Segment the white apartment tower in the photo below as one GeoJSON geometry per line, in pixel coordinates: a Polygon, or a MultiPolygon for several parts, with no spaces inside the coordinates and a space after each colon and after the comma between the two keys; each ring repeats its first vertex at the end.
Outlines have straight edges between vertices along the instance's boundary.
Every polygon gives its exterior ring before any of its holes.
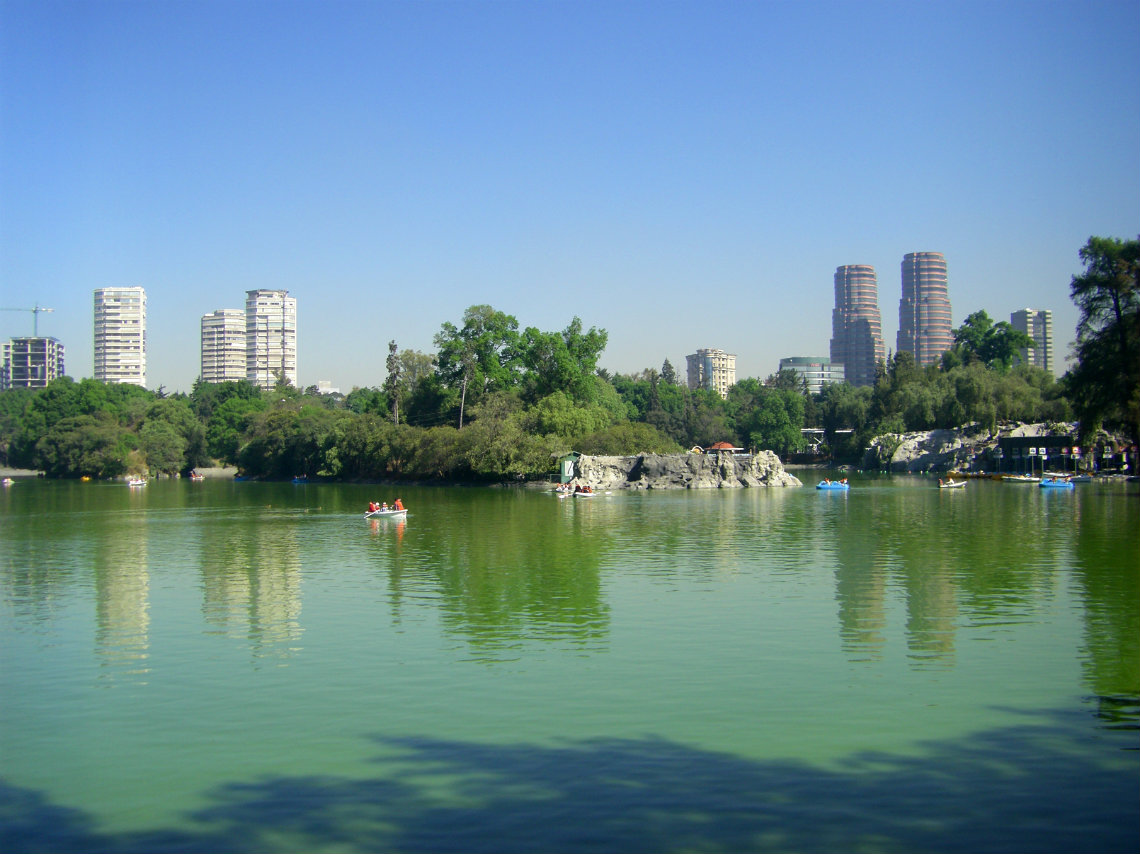
{"type": "Polygon", "coordinates": [[[696,353],[687,356],[687,384],[690,389],[705,388],[716,390],[723,399],[727,397],[728,389],[735,384],[736,367],[735,362],[737,356],[718,349],[698,349],[696,353]]]}
{"type": "Polygon", "coordinates": [[[1025,349],[1020,351],[1020,359],[1022,363],[1042,368],[1050,373],[1054,373],[1052,315],[1051,310],[1038,310],[1026,308],[1011,313],[1011,325],[1017,330],[1025,333],[1036,343],[1033,350],[1025,349]]]}
{"type": "Polygon", "coordinates": [[[94,379],[107,383],[125,383],[146,386],[146,293],[142,287],[108,287],[94,290],[94,379]]]}
{"type": "Polygon", "coordinates": [[[247,367],[246,344],[246,313],[240,309],[220,309],[201,317],[201,381],[209,383],[219,383],[245,380],[247,367]]]}
{"type": "Polygon", "coordinates": [[[246,356],[246,379],[263,390],[271,390],[282,380],[296,387],[297,383],[297,314],[296,299],[288,296],[287,290],[247,290],[245,314],[246,356]]]}

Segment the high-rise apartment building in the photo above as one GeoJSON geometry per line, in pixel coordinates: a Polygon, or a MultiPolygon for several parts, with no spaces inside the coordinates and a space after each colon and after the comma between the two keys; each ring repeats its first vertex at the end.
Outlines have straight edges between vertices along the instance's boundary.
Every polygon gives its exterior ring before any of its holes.
{"type": "Polygon", "coordinates": [[[834,278],[835,306],[833,310],[830,355],[832,365],[841,365],[847,382],[855,386],[869,386],[875,384],[877,364],[885,359],[885,348],[882,336],[881,316],[877,296],[877,278],[873,265],[845,265],[837,268],[834,278]]]}
{"type": "Polygon", "coordinates": [[[844,365],[830,362],[826,357],[786,357],[779,360],[779,371],[789,370],[797,374],[798,378],[806,385],[808,393],[817,395],[825,384],[845,382],[845,374],[844,365]]]}
{"type": "Polygon", "coordinates": [[[240,309],[220,309],[201,317],[201,381],[209,383],[218,383],[244,380],[246,376],[246,313],[240,309]]]}
{"type": "Polygon", "coordinates": [[[261,290],[247,291],[245,314],[246,330],[246,379],[263,390],[272,390],[280,380],[297,386],[297,312],[296,299],[288,296],[288,290],[261,290]]]}
{"type": "Polygon", "coordinates": [[[735,384],[736,370],[736,355],[727,353],[720,349],[698,349],[696,353],[687,356],[687,384],[690,389],[706,388],[716,390],[723,399],[727,397],[728,389],[735,384]]]}
{"type": "Polygon", "coordinates": [[[911,352],[918,366],[939,364],[942,354],[954,345],[946,260],[942,253],[928,252],[907,253],[902,263],[902,294],[899,306],[899,325],[896,342],[896,352],[911,352]]]}
{"type": "Polygon", "coordinates": [[[63,344],[53,337],[22,337],[11,339],[0,346],[0,390],[19,388],[44,388],[53,380],[65,375],[63,344]]]}
{"type": "Polygon", "coordinates": [[[129,383],[146,387],[146,294],[142,287],[97,288],[94,292],[94,379],[107,383],[129,383]]]}
{"type": "Polygon", "coordinates": [[[1010,322],[1015,329],[1024,333],[1034,340],[1035,349],[1024,349],[1020,351],[1020,359],[1022,363],[1039,367],[1054,374],[1055,366],[1053,356],[1053,335],[1052,312],[1048,310],[1027,309],[1012,312],[1010,322]]]}

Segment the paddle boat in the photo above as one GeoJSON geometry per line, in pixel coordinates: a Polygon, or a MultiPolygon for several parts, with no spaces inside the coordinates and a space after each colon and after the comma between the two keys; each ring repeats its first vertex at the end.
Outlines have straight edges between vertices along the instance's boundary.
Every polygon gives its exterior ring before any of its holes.
{"type": "Polygon", "coordinates": [[[1039,483],[1039,487],[1045,489],[1075,489],[1075,486],[1071,480],[1054,478],[1044,478],[1039,483]]]}
{"type": "Polygon", "coordinates": [[[816,485],[817,490],[848,490],[850,485],[842,481],[835,481],[825,480],[820,482],[816,485]]]}
{"type": "Polygon", "coordinates": [[[1093,481],[1092,475],[1085,473],[1044,472],[1043,477],[1049,479],[1062,479],[1074,483],[1088,483],[1093,481]]]}

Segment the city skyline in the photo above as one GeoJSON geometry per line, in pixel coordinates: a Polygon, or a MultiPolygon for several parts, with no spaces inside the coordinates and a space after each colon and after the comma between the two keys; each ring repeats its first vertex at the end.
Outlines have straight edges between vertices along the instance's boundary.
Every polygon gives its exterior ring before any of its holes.
{"type": "MultiPolygon", "coordinates": [[[[274,387],[279,376],[298,388],[333,386],[327,379],[298,383],[297,352],[300,342],[297,323],[297,300],[284,290],[259,289],[247,291],[245,309],[217,309],[199,318],[199,372],[196,379],[212,383],[248,379],[263,390],[274,387]]],[[[828,358],[803,352],[780,358],[772,371],[741,375],[762,379],[785,368],[830,372],[825,363],[835,365],[846,381],[854,385],[872,385],[877,363],[895,352],[884,345],[876,273],[870,265],[842,265],[834,273],[835,308],[831,309],[833,334],[828,358]]],[[[693,389],[711,381],[723,398],[736,379],[736,356],[718,348],[698,348],[696,354],[686,355],[686,384],[693,389]]],[[[120,337],[123,296],[141,296],[141,335],[131,337],[130,350],[141,340],[142,383],[146,385],[147,296],[144,287],[95,289],[95,340],[100,341],[99,330],[105,327],[108,301],[114,316],[115,335],[120,337]]],[[[1031,334],[1043,354],[1022,353],[1022,359],[1057,376],[1052,334],[1052,309],[1021,309],[1009,314],[1014,328],[1031,334]]],[[[900,314],[914,302],[915,283],[907,278],[908,265],[913,268],[917,256],[930,256],[941,275],[938,295],[946,302],[946,262],[941,253],[906,253],[902,267],[900,314]]],[[[14,336],[3,344],[8,355],[16,341],[56,342],[61,356],[65,344],[50,336],[14,336]]],[[[917,348],[929,364],[938,364],[943,349],[931,356],[917,348]]],[[[121,370],[106,382],[136,381],[122,378],[121,370]]],[[[115,349],[111,359],[116,365],[121,354],[115,349]]],[[[813,385],[818,386],[820,377],[813,375],[813,385]]],[[[100,362],[97,344],[96,363],[100,362]]]]}
{"type": "MultiPolygon", "coordinates": [[[[848,4],[724,3],[439,4],[295,2],[286,17],[261,4],[0,2],[0,306],[55,308],[39,319],[39,335],[64,342],[71,376],[93,376],[90,291],[120,285],[143,286],[148,293],[148,385],[188,392],[199,371],[199,318],[249,289],[285,289],[305,306],[298,385],[378,386],[385,377],[386,343],[429,353],[442,323],[459,321],[469,305],[488,304],[542,330],[561,330],[575,317],[610,334],[598,365],[614,373],[636,373],[710,345],[737,354],[737,376],[768,376],[784,357],[828,353],[832,274],[842,264],[867,264],[879,270],[884,342],[897,340],[894,273],[904,253],[933,247],[950,259],[954,327],[978,309],[1000,319],[1027,305],[1053,311],[1056,373],[1062,373],[1078,317],[1067,292],[1089,235],[1130,238],[1140,231],[1140,102],[1130,35],[1140,23],[1136,4],[848,4]],[[1089,116],[1114,116],[1090,131],[1089,116]]],[[[0,340],[31,335],[35,316],[0,312],[0,340]]]]}

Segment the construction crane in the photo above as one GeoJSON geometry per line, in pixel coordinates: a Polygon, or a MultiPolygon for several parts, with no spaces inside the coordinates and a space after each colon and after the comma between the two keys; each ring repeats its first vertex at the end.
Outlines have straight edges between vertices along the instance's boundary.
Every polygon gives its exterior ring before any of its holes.
{"type": "Polygon", "coordinates": [[[32,312],[34,320],[33,325],[34,337],[38,337],[38,313],[51,312],[55,309],[40,307],[37,302],[34,308],[0,308],[0,311],[25,311],[32,312]]]}

